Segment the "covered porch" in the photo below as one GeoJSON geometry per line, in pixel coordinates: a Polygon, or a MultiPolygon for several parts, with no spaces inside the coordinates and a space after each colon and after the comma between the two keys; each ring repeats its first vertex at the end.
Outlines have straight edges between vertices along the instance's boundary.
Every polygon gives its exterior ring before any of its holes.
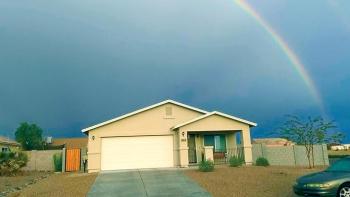
{"type": "Polygon", "coordinates": [[[213,112],[176,126],[172,129],[175,133],[175,142],[178,148],[178,159],[180,167],[187,167],[190,165],[195,165],[204,159],[209,160],[213,160],[216,164],[225,163],[233,156],[241,157],[247,165],[251,165],[253,163],[252,158],[252,149],[250,133],[250,128],[258,124],[218,112],[213,112]]]}
{"type": "Polygon", "coordinates": [[[206,158],[211,157],[212,154],[212,159],[215,164],[220,164],[227,163],[231,157],[236,157],[244,159],[244,152],[243,148],[241,144],[241,131],[212,131],[200,132],[202,131],[194,132],[192,131],[187,133],[188,149],[188,157],[189,165],[195,165],[199,163],[206,158]],[[211,151],[210,155],[206,155],[206,151],[211,151]]]}

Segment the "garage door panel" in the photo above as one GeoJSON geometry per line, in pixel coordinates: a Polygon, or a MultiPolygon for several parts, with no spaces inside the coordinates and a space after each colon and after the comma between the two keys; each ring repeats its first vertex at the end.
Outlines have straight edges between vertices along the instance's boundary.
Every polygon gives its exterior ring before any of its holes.
{"type": "Polygon", "coordinates": [[[135,169],[142,168],[151,168],[172,167],[174,166],[173,155],[173,136],[142,136],[140,137],[122,137],[104,138],[102,139],[101,156],[101,170],[135,169]]]}

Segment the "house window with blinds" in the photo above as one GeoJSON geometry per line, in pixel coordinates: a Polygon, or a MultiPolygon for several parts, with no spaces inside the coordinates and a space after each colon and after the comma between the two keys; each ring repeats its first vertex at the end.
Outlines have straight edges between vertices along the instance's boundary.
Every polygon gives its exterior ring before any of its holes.
{"type": "Polygon", "coordinates": [[[207,146],[213,146],[214,148],[214,152],[226,152],[226,140],[225,135],[220,135],[220,134],[218,135],[204,135],[204,145],[207,146]]]}

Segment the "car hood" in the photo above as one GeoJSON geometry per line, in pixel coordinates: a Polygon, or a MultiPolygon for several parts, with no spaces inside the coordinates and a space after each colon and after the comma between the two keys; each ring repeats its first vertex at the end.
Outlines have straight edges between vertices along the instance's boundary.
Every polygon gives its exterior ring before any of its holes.
{"type": "Polygon", "coordinates": [[[320,172],[311,174],[301,177],[296,181],[299,183],[321,183],[328,182],[336,180],[345,178],[350,179],[350,173],[348,172],[336,172],[322,171],[324,172],[320,172]]]}

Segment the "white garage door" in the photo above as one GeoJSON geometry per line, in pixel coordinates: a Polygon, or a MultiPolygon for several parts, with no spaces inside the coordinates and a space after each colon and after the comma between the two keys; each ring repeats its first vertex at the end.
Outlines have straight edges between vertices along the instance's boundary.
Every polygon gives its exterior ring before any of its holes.
{"type": "Polygon", "coordinates": [[[101,170],[111,170],[128,169],[151,168],[174,167],[173,150],[173,136],[139,136],[137,137],[124,137],[102,138],[101,157],[101,170]]]}

